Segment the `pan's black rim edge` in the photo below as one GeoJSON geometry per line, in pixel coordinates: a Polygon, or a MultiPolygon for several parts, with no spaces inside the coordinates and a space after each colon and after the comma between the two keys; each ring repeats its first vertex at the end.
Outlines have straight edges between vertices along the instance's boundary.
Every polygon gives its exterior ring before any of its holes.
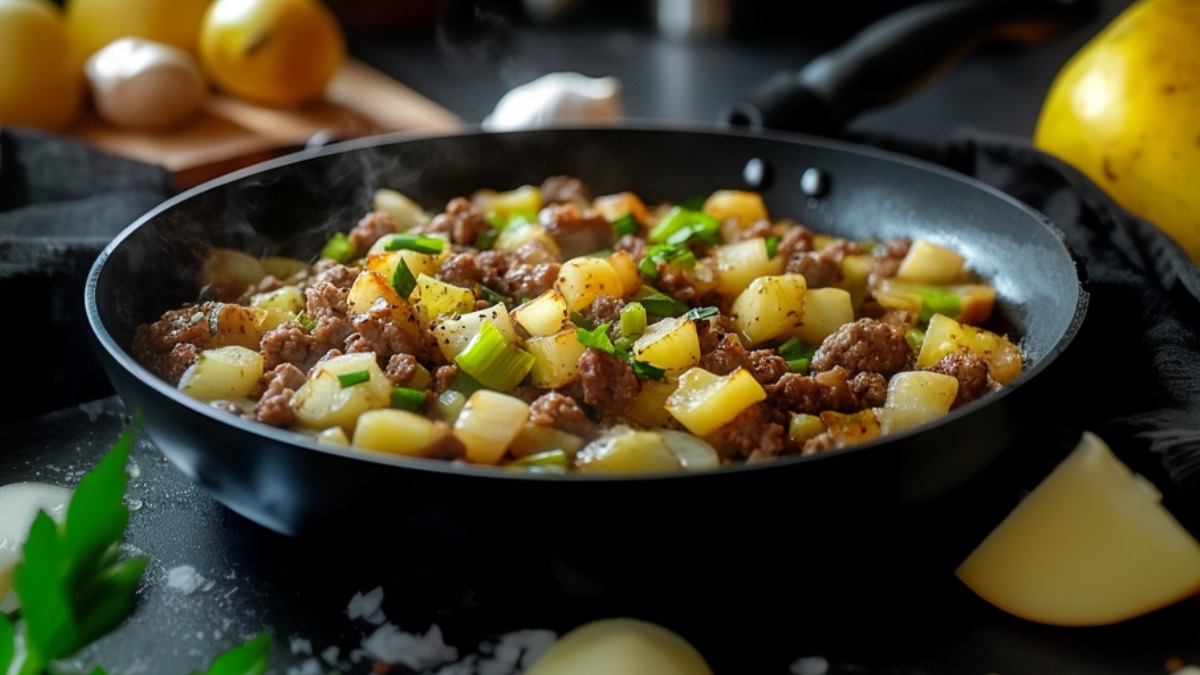
{"type": "Polygon", "coordinates": [[[1023,371],[1013,384],[951,412],[937,421],[939,426],[1011,396],[1025,382],[1050,365],[1072,343],[1085,318],[1090,296],[1084,286],[1082,264],[1070,251],[1063,231],[1042,213],[1006,193],[958,171],[916,157],[847,141],[787,132],[754,132],[703,125],[649,124],[640,125],[580,125],[516,131],[490,132],[471,127],[449,133],[398,132],[356,139],[300,151],[246,167],[201,184],[168,199],[135,220],[108,243],[90,268],[85,285],[85,308],[93,338],[111,359],[149,388],[191,412],[234,427],[270,442],[315,451],[338,458],[390,467],[460,476],[480,480],[503,480],[523,482],[610,483],[718,480],[733,476],[816,462],[834,461],[846,455],[885,452],[890,445],[929,430],[930,425],[922,425],[861,444],[814,455],[775,458],[769,462],[745,463],[712,470],[682,473],[617,475],[568,473],[552,474],[507,471],[501,468],[363,451],[323,444],[302,434],[233,416],[181,393],[136,362],[103,326],[95,294],[106,263],[116,249],[146,222],[199,194],[266,172],[326,156],[395,143],[477,136],[513,136],[572,133],[651,133],[744,138],[813,146],[842,153],[868,157],[938,174],[1000,199],[1040,222],[1059,242],[1075,269],[1077,294],[1073,316],[1051,350],[1041,355],[1032,367],[1023,371]]]}

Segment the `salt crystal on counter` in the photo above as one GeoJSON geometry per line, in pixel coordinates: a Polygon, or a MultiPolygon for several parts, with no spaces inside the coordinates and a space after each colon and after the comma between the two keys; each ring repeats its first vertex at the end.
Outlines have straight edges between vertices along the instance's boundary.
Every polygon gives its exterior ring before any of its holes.
{"type": "Polygon", "coordinates": [[[387,619],[381,608],[384,593],[382,587],[376,587],[365,594],[358,592],[351,598],[346,611],[350,619],[363,619],[368,622],[377,625],[381,624],[387,619]]]}
{"type": "Polygon", "coordinates": [[[196,591],[207,591],[211,589],[215,582],[207,579],[196,571],[194,567],[182,564],[167,571],[167,587],[179,591],[189,596],[196,591]]]}
{"type": "Polygon", "coordinates": [[[823,657],[817,656],[800,657],[790,665],[789,672],[795,675],[826,675],[829,670],[829,661],[823,657]]]}
{"type": "Polygon", "coordinates": [[[424,636],[404,632],[394,625],[389,623],[382,626],[363,641],[362,647],[379,661],[390,664],[401,664],[413,670],[420,670],[445,664],[458,659],[458,652],[456,648],[446,644],[439,626],[433,624],[424,636]]]}

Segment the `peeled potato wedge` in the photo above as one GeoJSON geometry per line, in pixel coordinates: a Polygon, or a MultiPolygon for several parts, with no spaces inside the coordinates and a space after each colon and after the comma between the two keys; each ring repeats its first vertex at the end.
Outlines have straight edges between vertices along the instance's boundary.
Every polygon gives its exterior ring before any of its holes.
{"type": "Polygon", "coordinates": [[[1110,624],[1140,616],[1200,593],[1200,544],[1160,503],[1160,495],[1149,483],[1129,470],[1098,436],[1086,432],[1075,450],[1029,494],[957,569],[957,576],[980,597],[1015,616],[1041,623],[1065,626],[1089,626],[1110,624]]]}

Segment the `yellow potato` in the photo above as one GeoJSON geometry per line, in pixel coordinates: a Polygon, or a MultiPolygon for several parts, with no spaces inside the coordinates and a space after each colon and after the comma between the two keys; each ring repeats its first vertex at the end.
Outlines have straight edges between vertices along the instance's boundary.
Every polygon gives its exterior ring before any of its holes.
{"type": "Polygon", "coordinates": [[[569,632],[543,653],[524,674],[533,675],[712,675],[712,670],[698,650],[680,635],[660,625],[638,619],[621,617],[592,621],[569,632]]]}

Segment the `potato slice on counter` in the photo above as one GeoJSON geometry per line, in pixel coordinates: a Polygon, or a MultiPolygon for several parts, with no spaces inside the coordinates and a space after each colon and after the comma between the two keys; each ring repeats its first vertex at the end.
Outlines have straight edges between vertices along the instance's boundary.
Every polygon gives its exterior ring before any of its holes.
{"type": "Polygon", "coordinates": [[[1083,626],[1110,624],[1139,616],[1200,593],[1200,543],[1161,505],[1159,492],[1143,478],[1132,473],[1097,435],[1085,433],[1073,452],[1030,492],[957,569],[957,576],[979,596],[1003,610],[1024,619],[1052,625],[1083,626]]]}

